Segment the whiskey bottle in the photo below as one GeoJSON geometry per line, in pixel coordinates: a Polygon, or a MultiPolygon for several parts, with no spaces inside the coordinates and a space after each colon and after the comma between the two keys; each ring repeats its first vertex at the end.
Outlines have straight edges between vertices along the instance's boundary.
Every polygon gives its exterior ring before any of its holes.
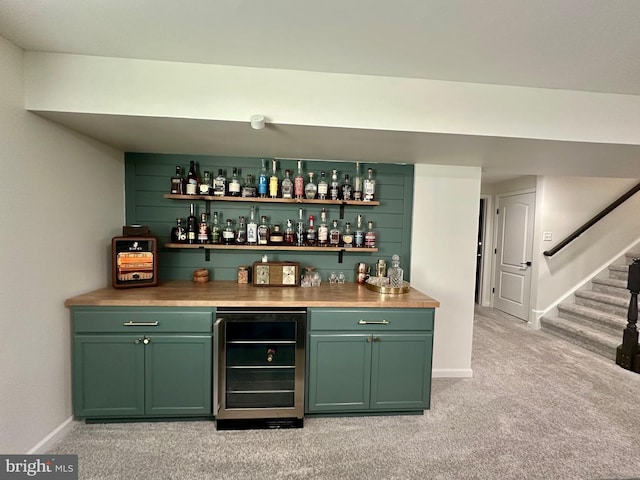
{"type": "Polygon", "coordinates": [[[362,215],[359,214],[357,217],[357,221],[356,228],[354,234],[354,246],[357,248],[362,248],[364,245],[364,231],[362,227],[362,215]]]}
{"type": "Polygon", "coordinates": [[[226,222],[226,226],[222,232],[222,236],[223,242],[226,245],[230,245],[234,244],[235,238],[235,232],[233,226],[232,220],[227,218],[226,222]]]}
{"type": "Polygon", "coordinates": [[[246,182],[241,188],[241,196],[246,198],[255,197],[257,196],[257,190],[256,186],[254,182],[253,175],[248,174],[246,178],[246,182]]]}
{"type": "Polygon", "coordinates": [[[261,158],[261,170],[258,179],[257,193],[260,198],[266,198],[268,189],[268,182],[266,164],[266,160],[261,158]]]}
{"type": "Polygon", "coordinates": [[[272,173],[269,179],[269,196],[272,198],[277,198],[279,189],[279,179],[277,173],[277,168],[276,161],[274,158],[272,161],[272,173]]]}
{"type": "Polygon", "coordinates": [[[289,169],[285,169],[285,176],[281,183],[281,193],[283,199],[292,199],[294,192],[294,187],[293,182],[290,177],[291,173],[289,169]]]}
{"type": "Polygon", "coordinates": [[[176,218],[176,224],[171,230],[171,243],[186,243],[186,231],[183,225],[183,218],[176,218]]]}
{"type": "Polygon", "coordinates": [[[213,181],[213,196],[225,196],[226,194],[227,181],[225,176],[223,174],[223,170],[218,168],[218,174],[213,181]]]}
{"type": "Polygon", "coordinates": [[[287,245],[294,245],[296,241],[296,236],[293,227],[291,219],[287,219],[286,226],[284,234],[284,244],[287,245]]]}
{"type": "Polygon", "coordinates": [[[375,231],[373,229],[373,222],[369,220],[368,224],[368,228],[365,234],[364,246],[367,248],[374,248],[376,247],[377,235],[375,231]]]}
{"type": "Polygon", "coordinates": [[[348,248],[353,247],[354,236],[351,230],[349,221],[348,223],[346,221],[344,230],[342,234],[342,243],[343,247],[348,248]]]}
{"type": "Polygon", "coordinates": [[[329,246],[334,247],[339,247],[341,242],[341,234],[340,230],[338,226],[338,221],[333,219],[332,223],[332,227],[329,232],[329,246]]]}
{"type": "Polygon", "coordinates": [[[190,203],[190,214],[187,219],[187,244],[195,244],[197,239],[197,220],[195,214],[195,205],[190,203]]]}
{"type": "Polygon", "coordinates": [[[307,199],[315,199],[317,192],[317,186],[314,182],[313,180],[314,172],[310,172],[308,173],[309,177],[309,181],[305,186],[305,195],[307,199]]]}
{"type": "Polygon", "coordinates": [[[219,223],[219,219],[218,212],[213,212],[213,218],[212,223],[210,228],[211,236],[211,244],[219,244],[221,241],[221,229],[219,223]]]}
{"type": "Polygon", "coordinates": [[[339,200],[341,197],[341,187],[338,178],[337,170],[333,169],[332,174],[331,181],[329,191],[329,196],[331,200],[339,200]]]}
{"type": "Polygon", "coordinates": [[[314,224],[314,217],[315,216],[311,215],[309,217],[309,221],[308,226],[306,232],[306,245],[311,247],[316,245],[316,232],[314,224]]]}
{"type": "Polygon", "coordinates": [[[270,229],[267,223],[266,216],[262,215],[261,218],[261,222],[258,226],[257,232],[258,240],[258,245],[269,245],[270,241],[270,229]]]}
{"type": "Polygon", "coordinates": [[[325,208],[322,208],[320,219],[320,223],[317,230],[317,246],[327,246],[329,242],[329,228],[327,224],[326,216],[326,212],[325,208]]]}
{"type": "Polygon", "coordinates": [[[283,245],[284,241],[284,236],[279,224],[274,224],[271,229],[270,237],[270,241],[271,245],[276,245],[274,246],[283,245]]]}
{"type": "Polygon", "coordinates": [[[355,176],[353,181],[352,194],[353,200],[359,201],[362,200],[362,179],[360,169],[360,162],[356,162],[356,171],[355,176]]]}
{"type": "Polygon", "coordinates": [[[197,243],[201,244],[205,244],[209,243],[210,239],[210,228],[207,222],[207,215],[204,211],[201,215],[200,222],[198,226],[197,243]]]}
{"type": "Polygon", "coordinates": [[[170,193],[173,194],[185,194],[186,190],[186,181],[182,174],[182,169],[180,166],[176,166],[176,171],[175,176],[171,178],[171,182],[170,193]]]}
{"type": "Polygon", "coordinates": [[[248,245],[258,245],[258,226],[255,220],[255,206],[252,205],[250,209],[250,216],[249,221],[247,225],[247,233],[246,240],[248,245]]]}
{"type": "Polygon", "coordinates": [[[238,171],[237,167],[233,167],[232,172],[232,176],[229,182],[228,187],[229,195],[232,196],[237,197],[241,195],[241,183],[240,179],[238,175],[238,171]]]}
{"type": "Polygon", "coordinates": [[[352,200],[352,186],[350,180],[350,176],[346,173],[345,176],[344,182],[342,186],[342,199],[347,201],[352,200]]]}
{"type": "Polygon", "coordinates": [[[302,199],[304,196],[304,189],[305,183],[300,159],[298,160],[297,167],[297,173],[294,179],[294,194],[296,199],[302,199]]]}
{"type": "Polygon", "coordinates": [[[204,171],[202,180],[199,185],[199,194],[202,195],[210,195],[212,186],[212,181],[211,176],[209,171],[204,171]]]}
{"type": "Polygon", "coordinates": [[[190,161],[190,165],[187,177],[186,194],[191,195],[196,195],[198,192],[198,179],[195,165],[195,161],[190,161]]]}
{"type": "Polygon", "coordinates": [[[373,201],[375,196],[375,190],[376,182],[373,176],[372,168],[368,168],[367,172],[368,172],[367,178],[364,179],[363,184],[363,201],[373,201]]]}
{"type": "Polygon", "coordinates": [[[302,208],[299,208],[299,219],[296,228],[296,246],[305,246],[305,227],[303,217],[303,212],[302,208]]]}
{"type": "Polygon", "coordinates": [[[245,225],[245,219],[244,215],[239,217],[238,227],[235,233],[235,243],[239,245],[243,245],[247,243],[247,229],[245,225]]]}
{"type": "Polygon", "coordinates": [[[318,198],[324,201],[327,197],[329,188],[328,184],[326,180],[326,176],[325,171],[321,171],[320,176],[320,178],[317,185],[317,190],[318,198]]]}

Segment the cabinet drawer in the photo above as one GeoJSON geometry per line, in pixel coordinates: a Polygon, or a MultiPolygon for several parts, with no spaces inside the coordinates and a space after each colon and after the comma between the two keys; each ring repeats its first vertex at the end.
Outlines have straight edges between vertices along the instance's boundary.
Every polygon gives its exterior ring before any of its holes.
{"type": "Polygon", "coordinates": [[[104,309],[73,310],[73,333],[108,333],[167,332],[211,333],[213,312],[170,309],[104,309]]]}
{"type": "Polygon", "coordinates": [[[328,330],[338,331],[342,330],[384,331],[410,330],[433,331],[434,309],[311,309],[309,316],[309,331],[328,330]]]}

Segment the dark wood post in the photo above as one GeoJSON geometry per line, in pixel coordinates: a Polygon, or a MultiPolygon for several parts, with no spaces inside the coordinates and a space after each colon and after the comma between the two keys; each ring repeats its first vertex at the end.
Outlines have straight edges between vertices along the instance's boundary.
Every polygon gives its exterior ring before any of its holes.
{"type": "Polygon", "coordinates": [[[638,344],[638,332],[637,328],[638,310],[638,295],[640,292],[640,258],[636,258],[629,267],[627,288],[631,291],[631,297],[628,312],[628,323],[623,332],[623,337],[622,344],[617,347],[616,358],[616,364],[626,369],[640,373],[640,347],[638,344]]]}

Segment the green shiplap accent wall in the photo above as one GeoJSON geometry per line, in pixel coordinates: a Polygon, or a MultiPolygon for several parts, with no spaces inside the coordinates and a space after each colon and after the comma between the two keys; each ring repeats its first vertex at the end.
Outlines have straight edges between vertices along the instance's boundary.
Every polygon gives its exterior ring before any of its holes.
{"type": "MultiPolygon", "coordinates": [[[[126,223],[148,225],[153,235],[158,238],[159,252],[159,280],[191,279],[194,268],[209,268],[211,278],[217,280],[236,280],[238,265],[249,265],[261,260],[261,252],[239,250],[210,250],[210,261],[205,261],[205,250],[164,249],[164,244],[169,242],[170,232],[177,217],[186,218],[189,214],[190,201],[165,199],[163,195],[170,192],[170,178],[174,175],[176,164],[187,170],[191,159],[195,161],[201,174],[207,169],[214,177],[220,168],[230,178],[233,167],[237,167],[242,180],[250,173],[256,180],[262,163],[259,158],[137,153],[125,153],[125,168],[126,223]]],[[[347,221],[355,228],[357,215],[362,213],[364,227],[370,219],[377,233],[378,252],[353,253],[345,252],[342,265],[338,261],[338,252],[265,251],[271,261],[299,261],[302,267],[310,265],[320,271],[324,282],[332,271],[345,273],[347,281],[354,281],[356,262],[365,262],[373,266],[379,258],[384,258],[389,266],[393,253],[401,256],[401,265],[405,270],[405,280],[410,280],[411,231],[414,170],[413,165],[386,164],[361,162],[361,170],[364,176],[368,168],[372,168],[376,182],[376,200],[380,201],[380,206],[345,206],[344,219],[338,221],[342,228],[347,221]]],[[[295,222],[298,217],[298,204],[255,203],[257,219],[265,214],[270,224],[279,223],[284,230],[288,217],[295,222]]],[[[309,161],[304,160],[302,164],[305,174],[313,170],[315,180],[323,169],[330,181],[331,169],[337,169],[341,182],[346,172],[353,179],[355,172],[355,162],[309,161]]],[[[248,220],[251,202],[222,202],[210,201],[211,212],[219,211],[221,225],[229,217],[236,223],[241,214],[248,220]]],[[[305,219],[313,214],[318,226],[321,208],[326,207],[328,223],[339,218],[339,205],[302,204],[305,219]]],[[[278,160],[277,166],[280,176],[289,168],[295,176],[297,160],[278,160]]],[[[206,209],[205,201],[195,201],[197,216],[206,209]]],[[[266,165],[271,169],[270,158],[266,165]]]]}

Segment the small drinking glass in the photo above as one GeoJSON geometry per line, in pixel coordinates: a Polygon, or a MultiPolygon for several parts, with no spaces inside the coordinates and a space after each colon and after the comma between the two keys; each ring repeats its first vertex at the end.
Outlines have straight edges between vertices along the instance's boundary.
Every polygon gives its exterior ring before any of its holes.
{"type": "Polygon", "coordinates": [[[337,283],[345,283],[345,279],[346,280],[344,272],[342,272],[342,271],[338,273],[337,279],[337,283]]]}
{"type": "Polygon", "coordinates": [[[330,276],[329,277],[329,283],[337,283],[338,279],[336,272],[331,272],[330,276]]]}

